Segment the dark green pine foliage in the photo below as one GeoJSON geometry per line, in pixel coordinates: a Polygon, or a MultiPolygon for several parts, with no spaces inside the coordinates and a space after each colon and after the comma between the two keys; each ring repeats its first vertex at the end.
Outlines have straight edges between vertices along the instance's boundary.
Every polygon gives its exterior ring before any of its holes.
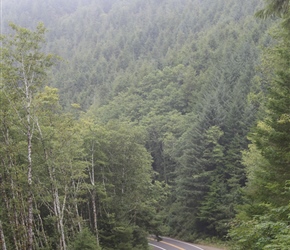
{"type": "Polygon", "coordinates": [[[223,110],[215,94],[209,91],[204,97],[200,105],[198,114],[190,118],[187,122],[188,130],[180,137],[177,147],[176,157],[178,165],[176,172],[177,176],[176,181],[176,190],[175,194],[177,207],[173,207],[171,213],[176,214],[175,208],[182,210],[182,216],[170,216],[169,222],[173,231],[173,235],[180,231],[179,236],[187,237],[192,234],[196,233],[202,229],[199,224],[200,223],[198,215],[202,202],[204,202],[206,194],[209,192],[211,181],[214,172],[222,162],[223,150],[219,143],[220,138],[223,133],[219,127],[224,117],[223,110]]]}
{"type": "Polygon", "coordinates": [[[192,77],[203,72],[212,65],[209,61],[216,50],[221,47],[231,34],[241,32],[257,36],[264,28],[259,28],[253,33],[253,27],[258,24],[254,21],[245,21],[252,13],[259,3],[259,0],[249,1],[242,6],[237,0],[226,1],[218,0],[213,3],[211,0],[201,1],[197,0],[169,1],[146,2],[139,0],[131,3],[122,1],[109,1],[73,0],[68,3],[60,1],[41,2],[34,0],[30,2],[20,0],[20,7],[27,10],[27,14],[8,3],[4,3],[4,21],[11,20],[22,22],[25,26],[39,20],[39,16],[43,16],[44,22],[50,31],[48,38],[47,49],[63,57],[66,63],[58,64],[52,75],[52,86],[59,87],[63,105],[69,108],[71,103],[79,103],[85,110],[92,104],[105,104],[120,92],[126,91],[136,83],[142,81],[143,77],[155,70],[162,70],[166,67],[173,67],[180,64],[193,68],[192,77]],[[27,21],[28,14],[32,20],[35,15],[37,20],[27,21]],[[229,30],[230,25],[236,29],[229,30]],[[246,25],[240,26],[243,22],[246,25]]]}
{"type": "Polygon", "coordinates": [[[246,100],[251,88],[251,83],[254,73],[251,69],[255,65],[245,63],[246,59],[255,58],[255,53],[248,50],[251,46],[248,42],[244,42],[237,32],[232,31],[229,40],[236,41],[228,44],[227,51],[217,52],[219,56],[210,58],[214,61],[218,59],[220,63],[207,69],[207,77],[201,78],[204,84],[198,97],[198,101],[191,118],[187,120],[187,129],[180,139],[174,151],[177,163],[176,170],[177,175],[174,194],[176,206],[172,206],[169,222],[173,230],[171,234],[177,234],[189,240],[206,235],[217,236],[221,238],[225,236],[229,227],[229,223],[236,213],[234,206],[242,201],[240,188],[245,185],[246,175],[244,167],[241,163],[241,151],[247,147],[247,140],[246,136],[255,119],[256,107],[246,100]],[[181,209],[185,215],[178,215],[176,210],[181,209]],[[215,131],[215,137],[209,137],[215,131]]]}
{"type": "Polygon", "coordinates": [[[70,244],[69,249],[74,250],[97,250],[101,249],[96,246],[99,244],[97,244],[95,236],[92,234],[88,228],[84,228],[81,232],[80,231],[76,237],[75,237],[74,241],[70,244]]]}
{"type": "MultiPolygon", "coordinates": [[[[171,233],[176,234],[181,229],[179,237],[183,237],[189,240],[194,240],[194,237],[200,236],[202,234],[217,235],[215,228],[211,228],[210,217],[213,211],[207,212],[208,207],[208,202],[212,202],[208,195],[213,184],[214,179],[217,178],[218,173],[214,174],[222,168],[223,147],[219,144],[219,140],[223,132],[216,126],[212,126],[207,129],[204,129],[204,124],[199,126],[199,134],[196,133],[198,128],[194,130],[195,135],[186,134],[191,140],[192,145],[186,150],[186,154],[182,156],[180,160],[181,164],[180,169],[177,169],[176,192],[176,201],[178,205],[178,209],[182,212],[182,216],[175,216],[173,220],[169,220],[172,229],[177,231],[171,233]],[[180,227],[177,225],[183,225],[180,227]]],[[[171,213],[176,213],[177,211],[172,210],[171,213]]],[[[210,207],[211,211],[214,207],[210,207]]]]}
{"type": "Polygon", "coordinates": [[[266,5],[264,9],[259,10],[256,14],[256,16],[263,18],[273,17],[273,16],[277,17],[281,17],[283,21],[282,22],[282,26],[285,28],[289,28],[290,23],[289,12],[289,0],[278,0],[280,1],[274,0],[265,0],[266,5]]]}
{"type": "Polygon", "coordinates": [[[290,139],[289,134],[290,130],[289,121],[289,109],[290,101],[289,94],[290,88],[289,84],[290,74],[289,68],[290,58],[290,44],[288,41],[289,36],[288,31],[281,35],[283,40],[282,45],[277,48],[277,58],[275,62],[277,65],[274,66],[276,70],[273,82],[270,87],[268,96],[267,97],[267,112],[266,117],[262,123],[260,123],[256,130],[256,133],[253,138],[259,150],[261,150],[262,156],[268,160],[270,164],[269,169],[265,169],[270,173],[274,173],[269,181],[278,186],[273,192],[274,204],[275,202],[275,193],[279,201],[281,199],[282,203],[287,204],[287,200],[288,194],[283,192],[286,182],[290,179],[290,175],[288,170],[289,160],[289,143],[290,139]]]}
{"type": "Polygon", "coordinates": [[[246,187],[245,192],[246,203],[240,208],[236,221],[230,235],[233,239],[235,249],[243,250],[248,249],[289,249],[290,240],[289,233],[289,216],[290,212],[289,201],[290,197],[289,188],[290,172],[289,174],[290,128],[289,110],[290,100],[290,70],[289,72],[290,57],[289,29],[285,25],[289,17],[289,1],[280,1],[281,7],[274,5],[278,8],[273,11],[274,1],[269,1],[268,11],[275,13],[277,12],[282,15],[282,23],[275,32],[275,37],[277,40],[277,45],[268,50],[267,57],[272,58],[271,63],[272,68],[271,75],[271,79],[265,99],[264,116],[258,124],[251,135],[252,144],[244,155],[244,162],[247,167],[249,180],[246,187]]]}
{"type": "Polygon", "coordinates": [[[259,149],[261,150],[262,154],[269,162],[271,166],[266,172],[273,173],[271,182],[277,184],[277,189],[272,191],[274,191],[273,199],[275,204],[275,192],[281,199],[281,203],[278,201],[281,205],[286,204],[289,196],[287,192],[282,192],[285,185],[290,178],[290,175],[288,170],[289,160],[289,139],[290,141],[289,133],[290,129],[289,122],[289,107],[290,103],[289,92],[290,88],[289,84],[290,74],[289,68],[290,58],[290,52],[289,33],[287,29],[286,33],[281,34],[282,40],[282,44],[276,49],[277,57],[275,66],[276,72],[272,83],[270,87],[267,99],[267,116],[257,129],[254,137],[254,141],[259,149]]]}
{"type": "MultiPolygon", "coordinates": [[[[136,128],[122,131],[123,137],[113,129],[97,130],[84,137],[86,161],[95,171],[95,186],[91,185],[87,190],[97,194],[95,203],[97,207],[98,225],[101,245],[113,249],[138,247],[137,238],[144,247],[145,231],[160,231],[156,210],[166,214],[164,222],[170,225],[169,233],[192,240],[200,236],[214,236],[223,237],[226,233],[230,220],[235,214],[234,206],[240,202],[240,187],[245,184],[245,170],[241,162],[241,152],[247,145],[246,135],[256,116],[256,107],[247,98],[255,76],[255,67],[259,60],[259,44],[269,41],[261,36],[267,27],[252,16],[260,1],[221,0],[143,1],[72,0],[57,11],[53,9],[62,1],[51,1],[50,9],[45,13],[46,17],[51,13],[53,18],[45,18],[50,30],[46,49],[54,51],[62,56],[66,62],[59,64],[52,73],[52,85],[60,88],[61,104],[68,109],[75,102],[85,109],[92,105],[88,114],[106,128],[114,119],[116,124],[129,123],[136,128]],[[163,181],[173,188],[166,207],[165,199],[156,201],[149,194],[147,199],[142,185],[137,190],[135,180],[152,179],[144,172],[138,177],[132,174],[142,157],[129,154],[133,150],[123,151],[126,142],[135,142],[127,137],[134,129],[146,132],[146,140],[142,141],[153,158],[154,182],[163,181]],[[122,167],[128,170],[126,177],[135,188],[130,187],[129,192],[121,193],[125,178],[118,178],[122,174],[122,167]],[[139,161],[129,165],[126,156],[139,161]],[[95,153],[90,152],[95,142],[99,143],[95,153]],[[138,198],[143,197],[141,204],[138,198]]],[[[80,211],[93,228],[92,208],[79,203],[80,211]]],[[[25,0],[19,0],[29,11],[32,6],[48,4],[40,1],[27,4],[25,0]]],[[[18,21],[28,16],[18,12],[18,21]]],[[[85,198],[93,199],[90,193],[85,198]]],[[[146,187],[152,187],[145,182],[146,187]]]]}
{"type": "MultiPolygon", "coordinates": [[[[181,50],[169,49],[165,57],[172,60],[163,62],[170,65],[158,70],[154,69],[126,91],[124,89],[107,105],[97,109],[98,116],[105,120],[114,119],[128,120],[146,127],[148,134],[147,147],[154,158],[153,167],[159,174],[157,178],[173,185],[173,194],[169,201],[166,209],[170,211],[167,221],[171,229],[170,234],[191,239],[204,235],[222,237],[226,235],[229,226],[229,222],[235,215],[234,205],[240,202],[240,187],[244,185],[246,180],[244,167],[241,163],[241,150],[245,149],[247,145],[246,136],[252,123],[255,119],[256,109],[247,99],[255,73],[254,69],[258,58],[258,51],[256,47],[259,41],[257,35],[260,25],[257,21],[249,21],[240,11],[237,3],[233,9],[217,1],[204,25],[212,24],[215,20],[219,20],[216,29],[210,29],[206,36],[194,42],[194,35],[187,37],[181,50]],[[233,19],[228,22],[218,18],[218,14],[221,9],[232,12],[233,19]],[[220,130],[220,136],[215,139],[215,147],[207,137],[214,127],[220,130]],[[249,33],[244,33],[243,19],[249,33]],[[217,148],[220,154],[215,155],[217,148]]],[[[119,90],[121,85],[116,85],[119,90]]]]}

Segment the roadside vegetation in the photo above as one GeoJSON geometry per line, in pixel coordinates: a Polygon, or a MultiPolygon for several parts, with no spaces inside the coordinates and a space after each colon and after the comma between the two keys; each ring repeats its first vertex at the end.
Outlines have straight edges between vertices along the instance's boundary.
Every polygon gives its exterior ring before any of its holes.
{"type": "Polygon", "coordinates": [[[290,31],[289,1],[235,0],[179,0],[157,1],[81,0],[19,1],[17,6],[11,1],[2,0],[3,18],[1,41],[0,122],[0,243],[2,249],[56,249],[133,250],[148,249],[147,235],[166,235],[192,242],[226,244],[236,250],[288,249],[290,243],[288,219],[290,213],[289,200],[290,173],[288,168],[290,137],[289,93],[290,31]]]}

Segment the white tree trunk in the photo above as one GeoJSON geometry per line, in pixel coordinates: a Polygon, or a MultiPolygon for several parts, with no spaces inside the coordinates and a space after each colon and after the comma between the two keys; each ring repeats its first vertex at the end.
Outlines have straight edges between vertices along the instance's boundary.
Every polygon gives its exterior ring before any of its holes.
{"type": "Polygon", "coordinates": [[[60,200],[57,187],[56,189],[55,187],[53,191],[54,207],[54,212],[57,219],[57,227],[60,234],[60,249],[62,250],[66,250],[66,242],[64,230],[64,225],[63,221],[64,211],[66,200],[66,198],[64,198],[63,205],[61,208],[60,200]]]}
{"type": "MultiPolygon", "coordinates": [[[[31,108],[32,96],[30,88],[31,88],[31,85],[26,77],[25,69],[23,69],[23,74],[25,87],[26,103],[26,109],[27,129],[26,133],[27,139],[27,157],[28,163],[27,170],[28,192],[28,213],[27,224],[28,244],[27,249],[32,250],[33,248],[33,203],[32,182],[32,135],[31,114],[31,108]]],[[[24,63],[22,66],[24,67],[24,63]]]]}
{"type": "Polygon", "coordinates": [[[4,231],[3,233],[2,223],[0,219],[0,238],[2,249],[3,250],[7,250],[5,240],[4,231]]]}
{"type": "MultiPolygon", "coordinates": [[[[55,216],[57,220],[57,227],[59,234],[60,232],[60,237],[59,241],[60,247],[61,250],[66,250],[67,248],[66,243],[66,239],[64,231],[64,222],[63,224],[64,211],[66,203],[66,193],[65,195],[62,206],[60,200],[57,186],[54,183],[56,182],[55,173],[55,169],[48,166],[48,170],[52,188],[51,188],[53,200],[53,211],[55,216]]],[[[41,140],[43,144],[44,150],[45,159],[47,160],[48,158],[48,153],[45,146],[41,129],[37,120],[36,119],[36,124],[41,137],[41,140]]]]}
{"type": "Polygon", "coordinates": [[[92,148],[91,165],[91,170],[90,177],[91,183],[93,187],[93,193],[92,191],[91,195],[93,210],[94,227],[97,243],[98,248],[99,246],[99,236],[98,227],[97,212],[96,201],[95,196],[96,198],[95,181],[94,163],[94,144],[93,142],[92,148]]]}
{"type": "Polygon", "coordinates": [[[95,197],[96,193],[95,195],[95,189],[92,194],[92,199],[93,211],[94,225],[95,235],[96,233],[97,246],[99,246],[99,237],[98,226],[97,213],[96,202],[95,197]]]}

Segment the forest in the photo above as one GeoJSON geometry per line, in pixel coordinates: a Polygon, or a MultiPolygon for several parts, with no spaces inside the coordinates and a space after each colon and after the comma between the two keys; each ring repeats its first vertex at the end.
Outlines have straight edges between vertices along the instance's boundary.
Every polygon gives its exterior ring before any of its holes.
{"type": "Polygon", "coordinates": [[[1,0],[0,125],[0,247],[4,250],[82,250],[149,250],[148,235],[169,236],[191,242],[222,242],[234,250],[288,250],[290,245],[290,93],[290,4],[289,0],[116,0],[1,0]]]}

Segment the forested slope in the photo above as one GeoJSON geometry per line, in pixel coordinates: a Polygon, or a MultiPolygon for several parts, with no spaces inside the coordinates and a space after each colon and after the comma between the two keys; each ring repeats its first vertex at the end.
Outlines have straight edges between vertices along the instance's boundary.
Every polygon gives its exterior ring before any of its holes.
{"type": "Polygon", "coordinates": [[[290,77],[289,70],[290,46],[289,42],[290,32],[290,8],[289,1],[278,1],[268,0],[265,8],[259,11],[256,15],[265,18],[275,17],[279,19],[279,23],[272,32],[276,42],[273,46],[264,53],[263,74],[264,82],[267,82],[267,91],[264,99],[263,114],[249,136],[251,143],[248,150],[243,153],[243,163],[247,168],[248,183],[244,190],[245,203],[239,207],[238,212],[233,224],[230,235],[233,239],[233,249],[245,250],[246,249],[289,249],[290,242],[289,231],[289,218],[290,210],[289,201],[290,197],[289,188],[289,118],[289,104],[290,100],[289,91],[289,82],[290,77]]]}
{"type": "MultiPolygon", "coordinates": [[[[242,151],[246,149],[249,143],[247,135],[257,120],[261,99],[266,88],[257,69],[261,62],[261,50],[273,42],[266,32],[272,22],[255,18],[254,14],[262,5],[262,1],[214,0],[123,1],[119,0],[21,1],[16,2],[3,0],[3,19],[33,29],[39,21],[43,21],[48,30],[42,52],[51,52],[61,57],[47,71],[47,79],[34,91],[35,105],[31,126],[36,128],[34,144],[33,159],[36,164],[33,177],[35,185],[25,181],[25,168],[21,169],[20,179],[15,172],[17,168],[26,164],[24,144],[25,138],[19,131],[28,127],[20,121],[31,114],[21,99],[16,103],[14,90],[7,88],[1,92],[3,111],[1,115],[3,136],[1,140],[1,153],[8,156],[2,162],[3,196],[0,214],[14,221],[10,226],[3,219],[4,232],[11,230],[6,238],[9,244],[20,248],[25,243],[24,236],[27,232],[21,225],[27,220],[25,203],[13,203],[14,199],[23,201],[32,197],[23,193],[27,189],[34,197],[35,216],[37,223],[33,226],[39,240],[34,245],[64,249],[85,226],[90,227],[99,244],[105,249],[146,249],[146,233],[166,234],[192,241],[204,237],[215,237],[225,239],[232,220],[236,214],[236,206],[243,203],[241,188],[247,183],[247,173],[242,161],[242,151]],[[8,116],[15,108],[22,118],[8,116]],[[14,183],[26,183],[19,192],[14,183]],[[46,169],[48,176],[42,175],[42,169],[46,169]],[[11,213],[14,208],[21,216],[11,213]],[[16,133],[6,136],[11,129],[16,133]],[[16,154],[19,145],[21,150],[16,154]]],[[[17,82],[12,69],[16,66],[7,56],[3,82],[17,82]]],[[[8,34],[11,30],[4,22],[3,31],[8,34]]]]}
{"type": "Polygon", "coordinates": [[[68,106],[73,100],[81,104],[86,109],[95,100],[103,102],[114,93],[125,90],[131,85],[139,81],[152,70],[162,69],[167,66],[176,66],[180,64],[193,67],[197,73],[215,63],[212,56],[217,48],[229,51],[236,48],[228,48],[227,43],[231,44],[246,39],[248,43],[258,44],[258,40],[263,36],[265,27],[259,25],[252,15],[261,1],[252,1],[241,6],[238,1],[146,1],[96,1],[86,1],[74,0],[66,2],[52,0],[44,2],[21,0],[16,6],[10,1],[3,1],[3,20],[16,22],[26,27],[34,28],[38,21],[42,21],[49,30],[47,41],[47,50],[63,57],[69,63],[61,63],[55,73],[54,85],[59,88],[64,95],[64,101],[68,106]],[[96,89],[99,96],[94,96],[96,89]]]}

